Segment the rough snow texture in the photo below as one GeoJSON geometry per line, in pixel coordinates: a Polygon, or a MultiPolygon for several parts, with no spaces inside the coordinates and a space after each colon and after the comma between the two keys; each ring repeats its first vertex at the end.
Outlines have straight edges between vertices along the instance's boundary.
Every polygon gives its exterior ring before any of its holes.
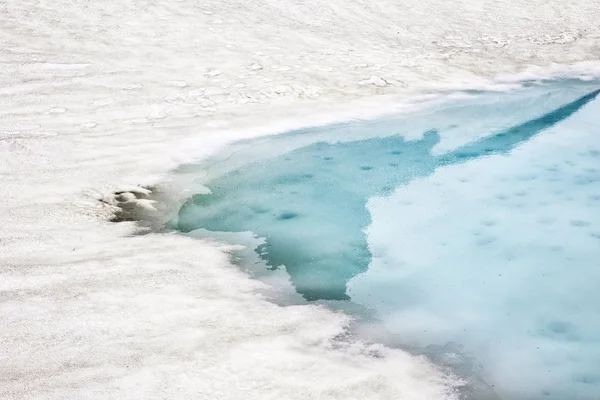
{"type": "Polygon", "coordinates": [[[354,116],[378,104],[377,112],[396,108],[384,94],[397,96],[422,88],[464,84],[485,85],[484,76],[517,72],[530,65],[568,64],[600,58],[600,10],[596,0],[474,1],[238,1],[62,1],[2,0],[0,10],[0,397],[14,399],[156,399],[160,398],[195,399],[432,399],[451,398],[456,383],[433,370],[426,362],[397,351],[370,348],[366,345],[332,346],[332,339],[342,333],[348,318],[316,306],[278,307],[259,297],[260,286],[228,263],[224,247],[174,235],[129,236],[134,225],[105,223],[112,209],[97,200],[109,192],[157,182],[169,169],[194,157],[205,156],[233,138],[277,131],[281,127],[354,116]]]}

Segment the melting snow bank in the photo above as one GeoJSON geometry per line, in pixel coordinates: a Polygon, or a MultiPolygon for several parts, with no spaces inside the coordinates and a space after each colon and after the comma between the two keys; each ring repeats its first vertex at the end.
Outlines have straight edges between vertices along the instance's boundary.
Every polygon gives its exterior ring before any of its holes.
{"type": "MultiPolygon", "coordinates": [[[[597,58],[599,30],[597,2],[582,0],[566,4],[562,1],[498,2],[483,5],[475,2],[364,2],[216,1],[97,2],[24,0],[0,5],[0,100],[2,107],[0,118],[0,396],[14,399],[105,398],[132,399],[183,398],[256,399],[455,399],[460,382],[441,373],[428,362],[397,350],[334,339],[343,337],[349,318],[319,306],[277,307],[260,296],[264,284],[251,280],[228,262],[230,247],[170,234],[153,234],[133,238],[134,224],[107,222],[114,210],[97,200],[119,190],[121,204],[142,199],[146,217],[160,217],[160,205],[137,185],[156,185],[171,168],[200,156],[208,156],[236,138],[279,132],[289,128],[360,116],[364,110],[397,111],[398,95],[448,82],[468,83],[473,89],[487,86],[486,76],[521,71],[526,65],[568,64],[597,58]]],[[[598,65],[590,63],[566,69],[589,77],[598,65]]],[[[503,89],[515,83],[504,80],[503,89]]]]}

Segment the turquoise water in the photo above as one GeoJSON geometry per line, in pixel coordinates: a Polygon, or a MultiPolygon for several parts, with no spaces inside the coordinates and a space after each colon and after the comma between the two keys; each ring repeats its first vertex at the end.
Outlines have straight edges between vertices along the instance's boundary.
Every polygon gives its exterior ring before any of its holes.
{"type": "Polygon", "coordinates": [[[425,346],[456,342],[483,365],[480,372],[502,397],[510,399],[597,399],[600,392],[600,297],[596,294],[600,285],[600,133],[598,83],[559,82],[508,93],[481,93],[454,100],[408,116],[295,131],[273,137],[240,142],[221,155],[186,170],[196,170],[207,190],[193,196],[180,209],[175,224],[180,231],[251,232],[262,240],[255,250],[267,269],[285,269],[295,290],[307,300],[350,300],[373,309],[385,329],[399,335],[408,345],[425,346]],[[526,365],[526,373],[514,372],[526,365]]]}

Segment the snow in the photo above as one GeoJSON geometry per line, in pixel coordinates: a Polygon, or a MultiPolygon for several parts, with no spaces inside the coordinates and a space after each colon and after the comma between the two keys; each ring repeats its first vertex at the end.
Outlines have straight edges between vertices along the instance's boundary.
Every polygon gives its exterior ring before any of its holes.
{"type": "Polygon", "coordinates": [[[599,9],[595,0],[561,1],[404,1],[312,1],[272,0],[93,2],[81,0],[11,0],[0,2],[0,313],[0,396],[12,399],[152,399],[157,398],[264,399],[438,399],[455,398],[460,382],[437,371],[430,363],[400,351],[353,341],[339,343],[350,318],[319,306],[278,307],[261,295],[264,286],[230,264],[227,245],[169,234],[136,235],[133,223],[108,223],[114,209],[99,200],[116,191],[160,182],[173,167],[212,153],[235,138],[274,133],[292,127],[402,110],[408,95],[420,90],[491,87],[501,90],[516,84],[512,77],[489,81],[492,76],[517,73],[535,79],[556,74],[596,75],[600,50],[599,9]]]}

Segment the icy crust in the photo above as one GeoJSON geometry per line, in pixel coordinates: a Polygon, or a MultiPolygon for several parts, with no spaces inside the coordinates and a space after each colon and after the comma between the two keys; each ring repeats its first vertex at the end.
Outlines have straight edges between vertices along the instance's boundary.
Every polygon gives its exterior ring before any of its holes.
{"type": "MultiPolygon", "coordinates": [[[[399,104],[374,94],[398,95],[445,80],[480,88],[488,86],[487,75],[520,71],[529,64],[567,63],[598,59],[598,11],[596,1],[478,2],[377,2],[318,2],[178,1],[136,2],[38,1],[0,2],[0,105],[0,288],[0,396],[15,399],[101,398],[338,399],[452,398],[456,383],[433,370],[428,363],[385,348],[375,354],[365,345],[333,349],[331,343],[344,329],[347,318],[318,307],[279,308],[259,299],[257,284],[229,264],[223,246],[173,235],[131,236],[133,225],[98,222],[112,217],[113,209],[97,201],[112,192],[140,192],[138,185],[153,185],[178,164],[207,156],[234,139],[275,132],[294,127],[395,110],[399,104]]],[[[593,74],[598,64],[590,63],[577,67],[576,74],[593,74]]],[[[543,73],[531,70],[537,80],[543,73]]],[[[542,71],[553,75],[554,67],[542,71]]]]}
{"type": "MultiPolygon", "coordinates": [[[[432,82],[451,77],[457,80],[472,79],[480,75],[515,72],[528,65],[566,64],[597,58],[600,29],[597,24],[600,14],[595,0],[579,0],[566,4],[559,0],[481,2],[465,0],[449,2],[435,2],[380,0],[374,3],[362,1],[323,2],[314,0],[300,2],[264,0],[205,1],[201,4],[191,1],[142,3],[133,5],[110,2],[92,6],[83,1],[51,3],[27,1],[2,6],[3,38],[7,43],[4,56],[10,64],[2,72],[2,82],[12,82],[15,71],[40,76],[56,73],[61,77],[80,76],[85,85],[89,71],[119,71],[105,83],[115,80],[125,89],[143,93],[175,105],[184,105],[202,116],[213,115],[248,104],[265,103],[276,98],[346,98],[381,93],[393,93],[416,82],[432,82]],[[146,79],[143,70],[152,70],[152,79],[146,79]],[[52,54],[64,54],[57,59],[52,54]]],[[[43,90],[44,82],[24,81],[7,91],[14,94],[43,90]]],[[[59,81],[50,85],[60,89],[73,83],[59,81]]],[[[148,116],[129,116],[134,119],[148,116]]]]}
{"type": "Polygon", "coordinates": [[[319,307],[279,307],[256,296],[262,284],[248,279],[235,267],[229,267],[227,247],[172,235],[147,235],[128,239],[113,238],[78,246],[67,254],[45,254],[44,261],[37,265],[5,267],[1,284],[3,299],[0,315],[3,322],[2,395],[11,399],[113,398],[118,399],[177,398],[266,399],[299,398],[360,399],[375,395],[385,398],[431,399],[457,399],[451,389],[456,383],[444,377],[427,362],[402,352],[338,340],[334,348],[331,338],[343,339],[346,317],[319,307]]]}
{"type": "Polygon", "coordinates": [[[600,143],[598,139],[600,100],[596,99],[570,118],[506,156],[494,156],[440,169],[432,176],[399,188],[390,196],[372,198],[367,205],[373,221],[366,231],[373,259],[367,271],[349,284],[349,294],[353,300],[375,309],[386,330],[397,334],[404,343],[421,346],[451,342],[462,343],[464,351],[480,363],[479,371],[503,399],[596,399],[600,390],[599,360],[600,352],[598,293],[600,246],[600,172],[600,143]]]}

